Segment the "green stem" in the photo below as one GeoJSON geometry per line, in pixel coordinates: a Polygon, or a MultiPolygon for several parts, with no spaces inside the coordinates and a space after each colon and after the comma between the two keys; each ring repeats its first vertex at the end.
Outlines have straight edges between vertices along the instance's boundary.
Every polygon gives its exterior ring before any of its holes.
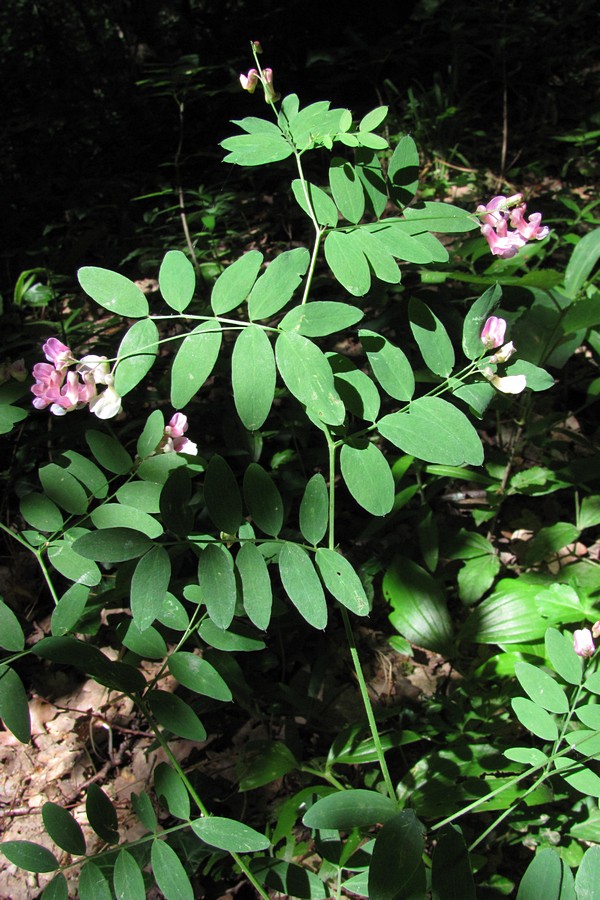
{"type": "Polygon", "coordinates": [[[347,789],[329,770],[322,770],[306,765],[302,765],[299,770],[305,773],[314,775],[325,780],[338,790],[343,791],[347,789]]]}
{"type": "Polygon", "coordinates": [[[58,605],[59,599],[53,584],[48,570],[42,556],[42,552],[33,547],[24,539],[20,535],[15,533],[9,528],[0,522],[0,529],[10,536],[33,554],[36,558],[45,580],[49,591],[56,607],[58,605]]]}

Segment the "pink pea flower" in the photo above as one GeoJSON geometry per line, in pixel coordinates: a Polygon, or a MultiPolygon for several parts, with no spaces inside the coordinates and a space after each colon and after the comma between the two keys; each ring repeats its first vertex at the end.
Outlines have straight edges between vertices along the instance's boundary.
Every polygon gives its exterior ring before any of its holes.
{"type": "Polygon", "coordinates": [[[81,388],[86,394],[86,387],[80,382],[76,372],[71,371],[66,374],[65,382],[59,391],[54,403],[51,406],[51,412],[55,415],[62,416],[69,412],[82,407],[89,401],[81,395],[81,388]]]}
{"type": "Polygon", "coordinates": [[[506,321],[502,318],[494,316],[489,316],[485,323],[481,335],[481,340],[486,349],[494,349],[500,347],[503,342],[507,325],[506,321]]]}
{"type": "Polygon", "coordinates": [[[540,240],[548,236],[550,230],[548,226],[540,226],[541,219],[542,217],[540,213],[533,213],[529,218],[527,223],[524,218],[526,208],[526,204],[524,204],[511,211],[510,216],[510,223],[526,241],[535,239],[540,240]]]}
{"type": "Polygon", "coordinates": [[[488,358],[488,361],[493,364],[502,364],[507,362],[516,351],[516,349],[512,341],[502,346],[501,349],[488,358]]]}
{"type": "Polygon", "coordinates": [[[275,91],[273,83],[273,74],[272,69],[266,67],[263,71],[263,85],[265,96],[265,100],[268,102],[275,102],[280,98],[280,94],[275,91]]]}
{"type": "Polygon", "coordinates": [[[90,400],[89,405],[90,411],[94,413],[97,417],[104,420],[115,417],[122,410],[122,400],[112,385],[108,385],[102,393],[96,395],[90,400]]]}
{"type": "Polygon", "coordinates": [[[259,81],[259,73],[255,68],[249,70],[248,75],[240,74],[239,78],[242,88],[252,94],[254,92],[259,81]]]}
{"type": "Polygon", "coordinates": [[[76,367],[76,371],[81,375],[84,380],[89,375],[95,384],[112,384],[112,378],[109,364],[105,356],[85,355],[79,362],[76,367]]]}
{"type": "Polygon", "coordinates": [[[187,417],[181,413],[176,413],[165,427],[164,432],[166,439],[165,443],[163,447],[163,452],[172,452],[185,453],[189,455],[197,455],[198,451],[197,445],[184,436],[188,429],[188,424],[187,417]]]}
{"type": "Polygon", "coordinates": [[[503,195],[494,196],[486,205],[478,205],[476,212],[481,218],[482,223],[497,228],[500,224],[508,219],[508,214],[507,209],[522,201],[522,194],[515,194],[508,198],[503,195]]]}
{"type": "Polygon", "coordinates": [[[33,406],[38,409],[43,409],[56,401],[60,395],[60,390],[64,380],[64,373],[56,370],[53,366],[47,363],[36,363],[33,368],[33,373],[36,383],[31,387],[31,391],[34,395],[33,406]]]}
{"type": "Polygon", "coordinates": [[[482,221],[481,230],[493,254],[505,259],[512,258],[527,241],[535,239],[540,240],[546,237],[549,232],[549,227],[540,225],[541,214],[535,213],[525,222],[524,215],[527,206],[523,201],[522,194],[516,194],[509,197],[502,195],[495,196],[485,205],[479,205],[476,211],[482,221]],[[509,230],[510,224],[514,230],[509,230]]]}
{"type": "Polygon", "coordinates": [[[188,429],[188,424],[187,417],[181,413],[175,413],[163,431],[169,437],[175,438],[183,436],[188,429]]]}
{"type": "Polygon", "coordinates": [[[586,628],[574,631],[574,651],[580,656],[584,658],[590,658],[595,652],[595,647],[591,631],[586,628]]]}
{"type": "Polygon", "coordinates": [[[500,376],[494,373],[491,368],[487,367],[483,370],[484,377],[498,390],[503,393],[512,394],[519,394],[526,388],[527,384],[525,375],[500,376]]]}
{"type": "Polygon", "coordinates": [[[486,239],[493,255],[506,259],[512,258],[526,244],[527,240],[517,232],[507,232],[506,223],[496,231],[490,224],[484,224],[481,229],[482,233],[486,239]]]}
{"type": "Polygon", "coordinates": [[[42,348],[47,360],[53,364],[58,371],[66,368],[75,360],[70,349],[56,338],[51,338],[44,343],[42,348]]]}

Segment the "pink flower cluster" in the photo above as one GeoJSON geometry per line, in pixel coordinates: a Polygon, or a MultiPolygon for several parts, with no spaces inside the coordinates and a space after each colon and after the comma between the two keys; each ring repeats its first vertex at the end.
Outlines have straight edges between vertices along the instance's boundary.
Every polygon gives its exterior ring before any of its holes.
{"type": "Polygon", "coordinates": [[[526,204],[522,202],[522,194],[516,194],[508,198],[502,195],[495,196],[485,205],[479,205],[476,210],[482,221],[481,230],[488,243],[492,253],[506,259],[511,258],[530,240],[541,240],[549,234],[549,227],[540,225],[542,217],[540,213],[533,213],[526,222],[525,218],[526,204]],[[509,231],[509,225],[514,229],[509,231]]]}
{"type": "Polygon", "coordinates": [[[198,451],[197,445],[184,436],[189,428],[187,418],[183,413],[175,413],[164,429],[164,442],[161,446],[163,452],[170,452],[185,453],[189,455],[197,455],[198,451]]]}
{"type": "Polygon", "coordinates": [[[596,648],[594,642],[600,635],[600,620],[592,626],[591,632],[588,628],[581,629],[574,632],[574,649],[577,654],[583,658],[590,658],[595,652],[596,648]]]}
{"type": "Polygon", "coordinates": [[[271,68],[265,68],[259,73],[258,69],[253,68],[248,71],[247,75],[242,73],[239,78],[242,88],[250,93],[254,93],[258,83],[262,83],[266,102],[276,102],[281,96],[275,91],[273,83],[273,73],[271,68]]]}
{"type": "Polygon", "coordinates": [[[56,338],[50,338],[42,348],[48,363],[37,363],[33,368],[33,375],[36,382],[30,389],[34,395],[33,404],[37,409],[43,409],[49,406],[53,414],[60,416],[89,404],[89,408],[98,418],[105,419],[111,418],[121,411],[121,399],[113,387],[114,379],[105,356],[86,355],[77,363],[71,350],[56,338]],[[97,385],[104,385],[104,390],[99,393],[97,385]],[[75,363],[75,369],[70,368],[75,363]]]}

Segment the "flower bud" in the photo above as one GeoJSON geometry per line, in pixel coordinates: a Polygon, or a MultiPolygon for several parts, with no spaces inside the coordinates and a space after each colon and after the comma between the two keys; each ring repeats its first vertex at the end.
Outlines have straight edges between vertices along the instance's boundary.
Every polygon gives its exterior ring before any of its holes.
{"type": "Polygon", "coordinates": [[[574,631],[574,649],[576,654],[584,658],[590,658],[595,652],[595,647],[591,632],[588,628],[574,631]]]}

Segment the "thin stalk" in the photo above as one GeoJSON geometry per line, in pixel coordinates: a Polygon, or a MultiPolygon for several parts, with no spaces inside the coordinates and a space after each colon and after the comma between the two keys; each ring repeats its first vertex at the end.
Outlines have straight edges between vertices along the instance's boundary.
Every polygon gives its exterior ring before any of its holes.
{"type": "Polygon", "coordinates": [[[37,560],[55,605],[58,605],[59,599],[53,584],[48,570],[42,556],[42,552],[33,547],[19,535],[10,530],[7,526],[0,522],[0,529],[2,530],[34,555],[37,560]]]}

